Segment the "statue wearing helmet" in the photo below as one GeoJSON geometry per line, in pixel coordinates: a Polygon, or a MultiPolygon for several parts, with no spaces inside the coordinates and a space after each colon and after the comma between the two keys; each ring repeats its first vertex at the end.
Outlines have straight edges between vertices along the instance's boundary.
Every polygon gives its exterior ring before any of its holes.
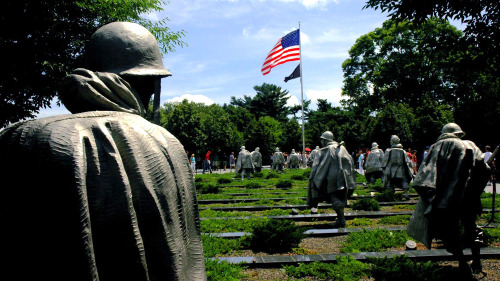
{"type": "Polygon", "coordinates": [[[430,147],[429,153],[423,161],[412,185],[421,197],[409,223],[407,231],[410,236],[423,243],[430,249],[433,238],[441,238],[445,247],[458,260],[460,269],[465,277],[472,278],[472,271],[479,273],[482,269],[479,253],[482,242],[482,230],[474,223],[481,212],[481,203],[480,198],[490,175],[490,167],[484,161],[484,154],[472,141],[460,140],[465,134],[457,124],[451,122],[443,127],[442,134],[438,137],[437,142],[430,147]],[[470,247],[473,261],[470,267],[462,251],[464,247],[470,247]]]}
{"type": "Polygon", "coordinates": [[[384,157],[384,153],[382,149],[380,149],[377,143],[373,141],[372,146],[370,152],[367,156],[366,159],[366,170],[365,175],[367,179],[367,181],[371,183],[371,184],[375,184],[376,179],[378,178],[382,179],[383,174],[382,169],[382,162],[384,157]]]}
{"type": "Polygon", "coordinates": [[[235,175],[237,175],[241,172],[241,178],[243,182],[246,173],[248,179],[250,179],[251,175],[254,171],[254,167],[251,154],[248,150],[246,150],[245,146],[242,146],[238,155],[236,165],[235,175]]]}
{"type": "Polygon", "coordinates": [[[296,154],[295,148],[294,150],[293,148],[289,156],[289,168],[292,169],[298,169],[299,167],[300,160],[300,156],[297,152],[296,154]]]}
{"type": "Polygon", "coordinates": [[[317,208],[320,201],[326,201],[332,204],[332,208],[337,212],[337,218],[333,227],[338,228],[345,227],[346,223],[344,216],[344,209],[347,203],[347,198],[350,191],[354,190],[356,186],[356,177],[354,161],[343,145],[340,145],[333,140],[333,134],[328,131],[320,136],[322,147],[317,153],[312,164],[308,189],[308,203],[312,213],[317,212],[317,208]]]}
{"type": "Polygon", "coordinates": [[[390,141],[392,146],[386,150],[381,165],[384,174],[383,177],[383,186],[394,194],[396,187],[403,189],[404,193],[403,196],[407,201],[409,198],[409,184],[413,177],[411,164],[406,152],[403,148],[402,144],[400,144],[400,138],[396,135],[392,135],[390,141]]]}
{"type": "Polygon", "coordinates": [[[143,118],[152,94],[159,91],[160,78],[172,75],[163,66],[158,45],[152,34],[144,28],[134,23],[116,22],[103,26],[94,33],[86,49],[87,69],[79,68],[63,80],[63,87],[59,94],[62,102],[73,114],[56,116],[16,123],[2,131],[0,138],[2,160],[0,164],[0,183],[3,195],[1,218],[5,228],[0,237],[5,241],[4,253],[9,257],[5,268],[16,276],[23,272],[23,279],[74,280],[83,281],[102,280],[206,280],[195,188],[192,173],[182,144],[169,132],[143,118]],[[33,261],[29,265],[30,270],[26,271],[26,255],[28,251],[33,261]]]}
{"type": "Polygon", "coordinates": [[[260,148],[258,146],[251,154],[253,164],[256,172],[260,172],[262,168],[262,156],[260,152],[260,148]]]}
{"type": "Polygon", "coordinates": [[[283,154],[277,146],[275,152],[273,156],[273,161],[272,166],[274,167],[271,169],[277,172],[283,172],[284,165],[285,163],[285,159],[283,154]]]}

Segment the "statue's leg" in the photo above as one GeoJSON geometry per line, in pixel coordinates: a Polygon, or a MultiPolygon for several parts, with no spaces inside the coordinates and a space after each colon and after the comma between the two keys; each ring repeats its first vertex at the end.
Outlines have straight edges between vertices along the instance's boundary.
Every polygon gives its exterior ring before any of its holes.
{"type": "Polygon", "coordinates": [[[408,195],[409,188],[409,184],[407,178],[403,177],[402,180],[402,188],[404,191],[403,197],[405,200],[409,200],[409,193],[408,195]]]}
{"type": "Polygon", "coordinates": [[[335,211],[337,215],[337,219],[336,220],[332,227],[335,228],[342,228],[346,226],[346,222],[344,214],[346,190],[342,190],[344,191],[339,191],[328,194],[330,195],[330,201],[332,205],[332,207],[335,211]]]}

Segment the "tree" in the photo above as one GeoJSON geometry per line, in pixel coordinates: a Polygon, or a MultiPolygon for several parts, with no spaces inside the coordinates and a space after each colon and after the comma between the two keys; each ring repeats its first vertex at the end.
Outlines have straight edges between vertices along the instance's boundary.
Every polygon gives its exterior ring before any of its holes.
{"type": "Polygon", "coordinates": [[[368,0],[364,8],[370,8],[379,9],[383,12],[389,12],[389,16],[397,20],[407,20],[419,23],[425,22],[428,18],[437,17],[445,19],[452,19],[461,21],[466,27],[464,31],[469,44],[478,45],[482,59],[490,61],[490,65],[498,70],[498,66],[492,64],[499,61],[500,55],[498,48],[500,44],[500,5],[498,0],[427,0],[423,1],[405,0],[368,0]]]}
{"type": "Polygon", "coordinates": [[[289,92],[286,90],[282,90],[281,87],[271,84],[264,83],[260,86],[254,86],[254,90],[258,93],[253,98],[245,95],[243,98],[237,99],[233,96],[231,98],[230,105],[239,106],[245,108],[255,115],[257,119],[266,116],[268,116],[280,122],[285,122],[290,111],[286,104],[289,98],[288,96],[289,92]]]}
{"type": "Polygon", "coordinates": [[[296,118],[290,118],[287,122],[282,124],[282,137],[279,145],[283,151],[289,152],[293,149],[299,153],[302,151],[302,133],[301,126],[296,118]]]}
{"type": "Polygon", "coordinates": [[[3,27],[0,36],[0,59],[4,65],[0,71],[0,128],[10,123],[29,118],[33,118],[40,108],[50,107],[50,102],[57,94],[57,88],[53,87],[73,69],[84,66],[82,55],[85,51],[85,44],[93,33],[102,25],[115,21],[130,21],[138,23],[149,29],[157,38],[163,52],[172,51],[178,46],[186,45],[180,40],[184,35],[185,31],[173,32],[166,25],[167,18],[154,23],[140,16],[150,12],[163,10],[164,0],[129,1],[96,1],[84,0],[76,1],[70,0],[52,1],[46,0],[32,1],[8,0],[2,2],[2,8],[0,23],[3,27]]]}
{"type": "Polygon", "coordinates": [[[256,146],[260,147],[260,151],[263,156],[263,160],[265,163],[269,163],[270,159],[269,157],[278,145],[280,142],[282,136],[281,123],[269,116],[264,116],[258,120],[251,138],[247,140],[246,146],[252,147],[256,146]]]}
{"type": "Polygon", "coordinates": [[[350,57],[343,63],[344,79],[343,95],[350,96],[346,103],[366,109],[370,112],[382,109],[386,103],[404,103],[415,109],[427,99],[432,99],[454,106],[457,96],[464,94],[458,92],[461,88],[456,85],[460,83],[455,74],[463,50],[459,40],[462,33],[445,21],[433,19],[419,26],[406,22],[397,22],[390,20],[384,22],[382,27],[360,37],[349,51],[350,57]]]}

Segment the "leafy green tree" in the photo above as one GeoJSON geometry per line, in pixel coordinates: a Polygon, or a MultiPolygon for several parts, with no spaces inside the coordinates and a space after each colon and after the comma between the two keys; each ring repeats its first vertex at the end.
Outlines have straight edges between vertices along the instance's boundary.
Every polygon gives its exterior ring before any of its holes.
{"type": "Polygon", "coordinates": [[[405,22],[386,21],[381,28],[360,37],[349,51],[350,57],[343,63],[344,79],[343,94],[351,97],[346,101],[350,105],[355,105],[370,111],[382,109],[386,103],[400,102],[416,108],[429,98],[450,104],[454,103],[460,89],[457,85],[458,81],[455,75],[456,60],[460,59],[461,51],[460,44],[461,32],[447,22],[436,19],[432,19],[417,27],[411,23],[405,22]]]}
{"type": "Polygon", "coordinates": [[[288,96],[289,92],[276,85],[264,83],[260,86],[254,86],[254,89],[257,93],[253,98],[249,96],[244,95],[244,97],[237,99],[233,96],[231,98],[230,104],[236,106],[245,108],[255,115],[257,119],[266,116],[271,117],[281,122],[286,121],[290,110],[286,105],[289,98],[288,96]]]}
{"type": "Polygon", "coordinates": [[[173,32],[166,25],[167,18],[154,22],[143,18],[144,14],[162,10],[166,2],[162,0],[128,1],[122,0],[113,1],[67,0],[53,1],[45,0],[35,1],[7,0],[2,2],[2,9],[0,19],[0,25],[4,27],[0,35],[0,56],[3,66],[0,70],[0,127],[21,120],[35,117],[40,108],[50,107],[50,102],[57,94],[57,90],[54,86],[71,71],[77,67],[84,66],[82,56],[85,51],[85,44],[93,33],[102,25],[115,21],[130,21],[138,23],[149,29],[157,38],[163,52],[172,51],[178,46],[186,45],[181,40],[185,33],[184,31],[173,32]]]}
{"type": "Polygon", "coordinates": [[[206,150],[210,150],[215,154],[222,155],[222,153],[232,151],[238,151],[241,143],[243,142],[241,133],[237,129],[236,125],[231,122],[229,114],[220,106],[216,104],[211,104],[213,105],[203,107],[201,118],[201,127],[203,134],[206,138],[204,142],[206,150]]]}
{"type": "Polygon", "coordinates": [[[290,152],[293,148],[298,153],[302,153],[302,130],[300,125],[296,118],[290,118],[286,123],[282,123],[282,137],[279,146],[283,151],[290,152]]]}
{"type": "Polygon", "coordinates": [[[271,153],[273,153],[280,142],[282,137],[282,133],[281,126],[280,122],[269,116],[264,116],[258,120],[252,135],[247,141],[246,145],[250,148],[256,146],[260,147],[260,151],[263,157],[263,162],[268,164],[270,161],[270,157],[271,153]]]}
{"type": "Polygon", "coordinates": [[[500,42],[500,6],[498,0],[442,0],[424,1],[402,0],[367,0],[364,8],[370,8],[379,9],[383,12],[389,12],[390,17],[397,20],[406,20],[413,21],[417,23],[425,22],[428,18],[435,17],[446,19],[460,20],[465,26],[464,32],[470,44],[477,45],[479,48],[481,58],[490,62],[490,66],[499,70],[498,66],[491,64],[500,61],[500,53],[498,49],[500,42]]]}

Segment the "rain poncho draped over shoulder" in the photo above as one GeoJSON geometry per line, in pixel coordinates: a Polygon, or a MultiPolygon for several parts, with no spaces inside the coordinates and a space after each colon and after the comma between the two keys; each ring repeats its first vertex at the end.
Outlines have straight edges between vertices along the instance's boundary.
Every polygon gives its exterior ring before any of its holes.
{"type": "Polygon", "coordinates": [[[199,221],[193,177],[183,147],[177,139],[166,130],[143,119],[144,107],[137,95],[123,79],[112,73],[97,73],[79,69],[65,80],[67,86],[78,91],[61,93],[61,98],[70,111],[74,103],[91,111],[15,123],[0,133],[0,164],[1,208],[3,253],[8,259],[6,270],[25,280],[205,280],[203,251],[200,236],[199,221]]]}
{"type": "Polygon", "coordinates": [[[453,134],[442,134],[436,143],[431,147],[428,155],[424,160],[414,180],[413,186],[421,197],[413,214],[408,227],[408,234],[430,248],[432,239],[444,235],[437,231],[435,227],[445,223],[438,220],[441,219],[449,220],[453,217],[444,218],[434,215],[444,209],[449,215],[460,217],[469,217],[475,220],[476,215],[481,212],[480,196],[488,180],[489,168],[484,162],[483,154],[473,142],[462,140],[453,134]]]}

